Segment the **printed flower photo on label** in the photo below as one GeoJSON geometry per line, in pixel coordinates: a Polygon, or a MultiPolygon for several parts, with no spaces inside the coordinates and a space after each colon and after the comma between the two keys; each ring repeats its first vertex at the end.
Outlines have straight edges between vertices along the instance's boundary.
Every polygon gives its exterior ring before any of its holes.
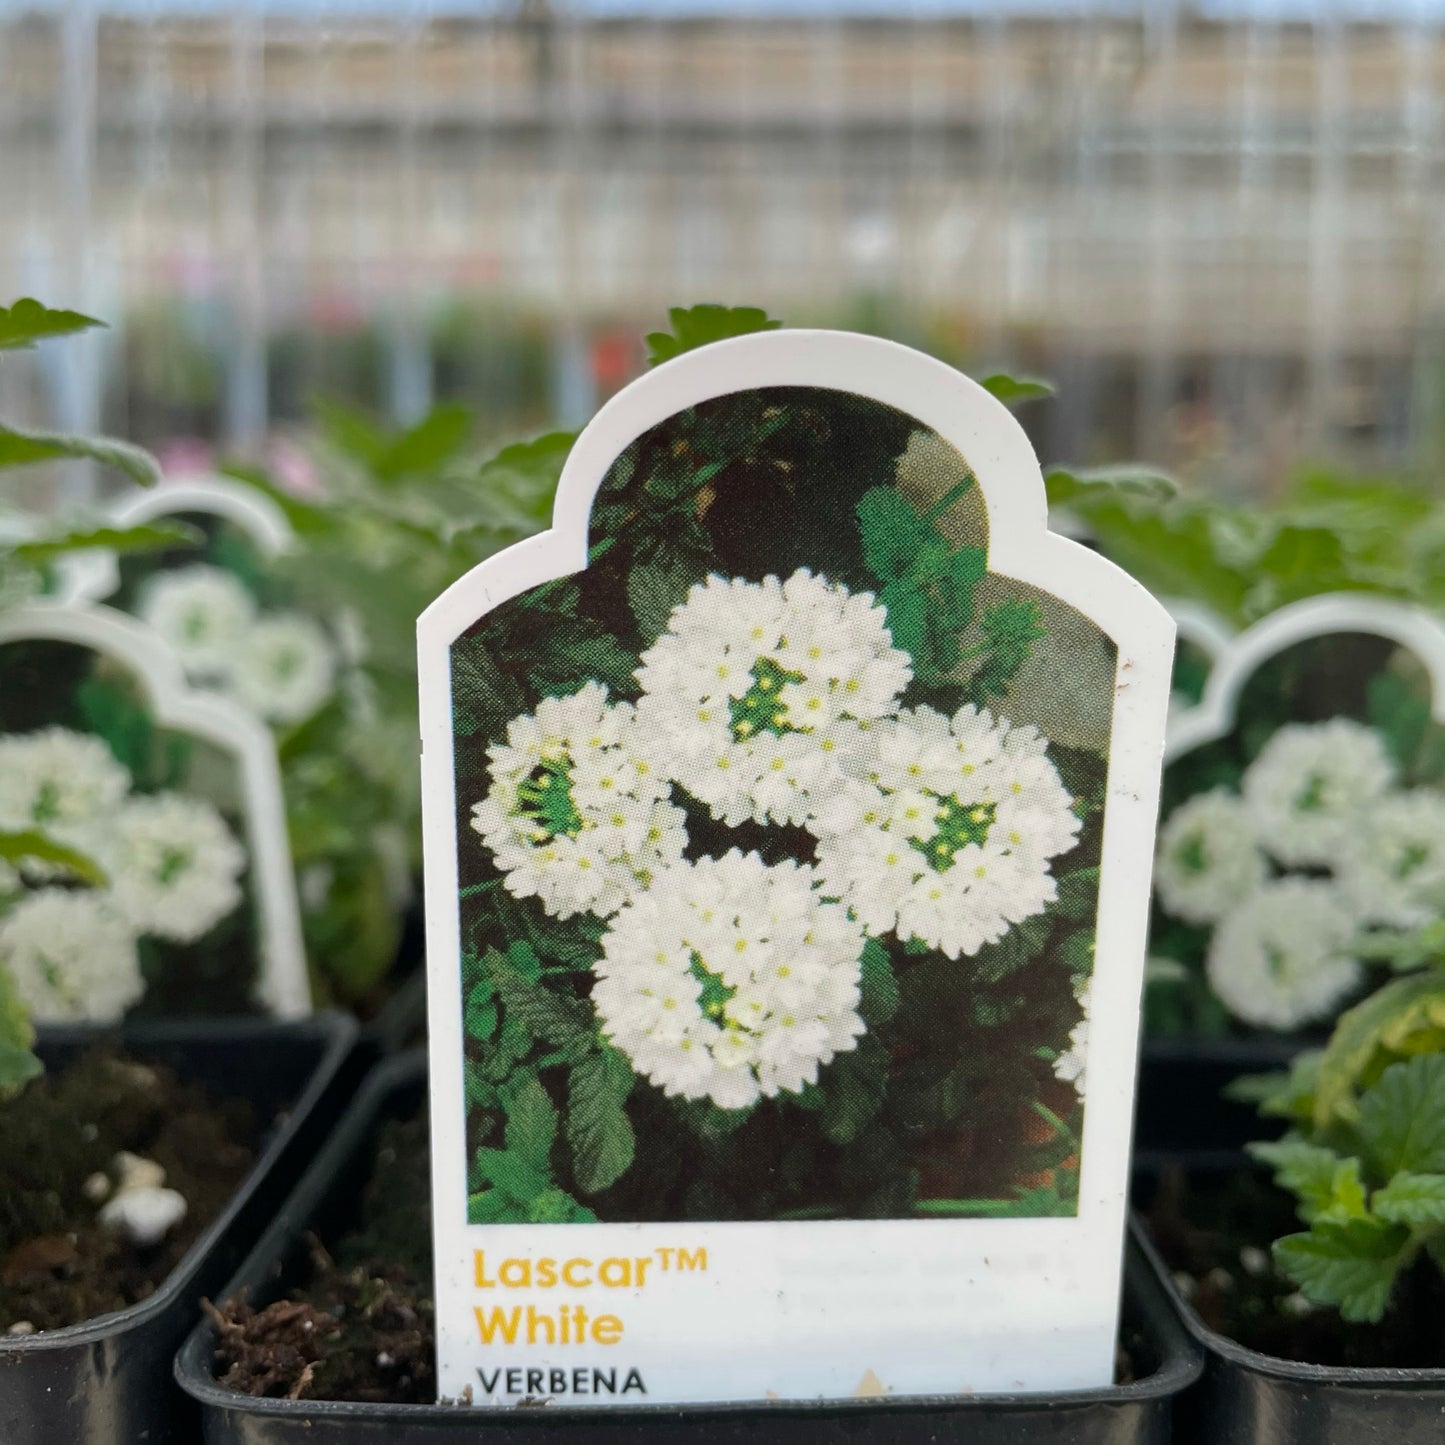
{"type": "Polygon", "coordinates": [[[453,643],[451,668],[462,949],[469,1220],[473,1222],[1044,1216],[1077,1213],[1093,947],[1116,652],[1092,621],[1038,589],[989,572],[988,515],[966,458],[901,411],[849,393],[778,387],[707,400],[645,432],[615,460],[593,503],[588,567],[502,602],[453,643]]]}
{"type": "Polygon", "coordinates": [[[1429,957],[1445,907],[1445,736],[1431,718],[1431,684],[1419,661],[1394,640],[1342,629],[1288,647],[1259,667],[1242,692],[1233,724],[1224,735],[1189,748],[1167,766],[1155,865],[1148,1026],[1155,1033],[1213,1034],[1243,1030],[1290,1033],[1328,1026],[1391,968],[1409,970],[1429,957]]]}

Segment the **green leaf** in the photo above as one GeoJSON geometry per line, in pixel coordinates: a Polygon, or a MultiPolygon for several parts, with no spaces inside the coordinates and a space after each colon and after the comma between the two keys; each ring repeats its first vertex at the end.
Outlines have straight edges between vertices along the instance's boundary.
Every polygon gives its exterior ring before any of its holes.
{"type": "Polygon", "coordinates": [[[199,545],[206,539],[200,530],[183,522],[155,522],[126,528],[103,527],[77,530],[51,537],[36,538],[15,544],[11,550],[21,560],[34,565],[42,565],[60,556],[95,549],[103,549],[124,555],[199,545]]]}
{"type": "Polygon", "coordinates": [[[1275,1242],[1274,1255],[1281,1269],[1316,1303],[1337,1305],[1345,1320],[1374,1323],[1383,1316],[1397,1272],[1404,1260],[1410,1234],[1402,1227],[1369,1218],[1346,1223],[1318,1220],[1309,1232],[1287,1236],[1275,1242]]]}
{"type": "Polygon", "coordinates": [[[643,647],[650,646],[665,629],[673,609],[683,602],[692,586],[699,578],[698,569],[682,563],[675,563],[667,566],[646,564],[635,566],[628,576],[627,585],[628,600],[636,619],[643,647]]]}
{"type": "Polygon", "coordinates": [[[151,486],[161,480],[159,464],[148,452],[129,443],[115,439],[41,431],[22,430],[0,426],[0,469],[63,459],[89,459],[120,471],[142,486],[151,486]]]}
{"type": "Polygon", "coordinates": [[[857,504],[855,510],[862,538],[864,561],[870,572],[881,581],[891,581],[907,575],[924,545],[937,534],[933,528],[924,522],[912,505],[891,486],[877,486],[866,491],[857,504]]]}
{"type": "Polygon", "coordinates": [[[41,1073],[44,1068],[32,1051],[35,1036],[27,1008],[8,969],[0,961],[0,1100],[10,1096],[27,1082],[41,1073]]]}
{"type": "Polygon", "coordinates": [[[0,307],[0,350],[32,349],[36,341],[52,337],[72,334],[97,327],[105,327],[106,323],[74,311],[52,309],[31,298],[21,298],[8,308],[0,307]]]}
{"type": "Polygon", "coordinates": [[[721,340],[752,333],[779,329],[783,322],[770,318],[762,308],[750,307],[733,308],[716,304],[702,304],[687,308],[669,309],[670,332],[659,331],[647,335],[648,365],[655,366],[686,352],[721,340]]]}
{"type": "Polygon", "coordinates": [[[995,372],[981,379],[979,384],[998,400],[1010,406],[1055,396],[1055,389],[1051,383],[1041,379],[1014,375],[1004,372],[995,372]]]}
{"type": "Polygon", "coordinates": [[[393,482],[415,473],[433,469],[457,455],[467,444],[474,425],[473,412],[464,405],[448,403],[436,406],[420,422],[387,441],[375,456],[371,466],[374,474],[383,481],[393,482]]]}
{"type": "Polygon", "coordinates": [[[526,1074],[506,1105],[505,1139],[507,1151],[524,1159],[538,1171],[551,1176],[550,1154],[557,1135],[558,1113],[545,1088],[533,1074],[526,1074]]]}
{"type": "Polygon", "coordinates": [[[1385,1187],[1376,1191],[1371,1200],[1371,1211],[1382,1220],[1412,1228],[1445,1226],[1445,1174],[1402,1171],[1391,1179],[1385,1187]]]}
{"type": "Polygon", "coordinates": [[[11,864],[19,864],[28,859],[59,866],[83,881],[99,887],[105,886],[108,881],[106,873],[94,861],[81,852],[58,842],[35,830],[16,831],[0,831],[0,859],[11,864]]]}
{"type": "Polygon", "coordinates": [[[1386,1068],[1404,1053],[1417,1053],[1438,1047],[1445,1034],[1445,970],[1438,967],[1393,980],[1341,1015],[1319,1062],[1315,1098],[1315,1125],[1322,1130],[1335,1122],[1353,1123],[1358,1109],[1357,1093],[1375,1083],[1386,1068]]]}
{"type": "Polygon", "coordinates": [[[885,1046],[873,1034],[865,1034],[854,1049],[840,1055],[822,1072],[819,1082],[826,1098],[819,1116],[823,1132],[833,1142],[842,1145],[851,1144],[877,1115],[887,1095],[890,1056],[885,1046]]]}
{"type": "Polygon", "coordinates": [[[526,980],[507,957],[494,948],[489,948],[484,955],[484,961],[508,1016],[526,1028],[530,1034],[557,1049],[565,1050],[579,1058],[593,1047],[596,1041],[591,1011],[582,1001],[553,992],[540,983],[526,980]]]}
{"type": "Polygon", "coordinates": [[[1445,1054],[1431,1054],[1392,1065],[1360,1100],[1359,1127],[1371,1164],[1387,1179],[1402,1171],[1445,1174],[1445,1054]]]}
{"type": "Polygon", "coordinates": [[[511,1150],[480,1147],[475,1151],[471,1178],[474,1186],[490,1185],[499,1190],[510,1200],[520,1205],[525,1205],[553,1186],[550,1177],[527,1158],[511,1150]]]}
{"type": "Polygon", "coordinates": [[[1076,870],[1058,877],[1056,911],[1063,916],[1072,919],[1081,919],[1093,916],[1097,909],[1100,869],[1096,866],[1076,870]]]}
{"type": "Polygon", "coordinates": [[[872,1027],[885,1023],[893,1017],[899,1005],[899,986],[888,950],[876,939],[870,937],[866,940],[861,959],[860,1001],[859,1010],[864,1020],[872,1027]]]}
{"type": "Polygon", "coordinates": [[[1368,1214],[1359,1160],[1352,1157],[1342,1157],[1329,1149],[1314,1145],[1295,1136],[1278,1142],[1252,1144],[1247,1148],[1251,1156],[1273,1167],[1276,1184],[1298,1196],[1300,1217],[1307,1223],[1322,1218],[1345,1220],[1364,1217],[1368,1214]]]}
{"type": "Polygon", "coordinates": [[[496,990],[490,979],[484,979],[473,986],[468,992],[464,1014],[464,1032],[470,1038],[485,1042],[491,1038],[496,1029],[498,1018],[498,1007],[495,996],[496,990]]]}
{"type": "Polygon", "coordinates": [[[592,1195],[609,1187],[631,1166],[635,1151],[635,1133],[623,1107],[633,1085],[634,1075],[625,1057],[609,1046],[582,1060],[569,1071],[567,1136],[572,1155],[573,1176],[580,1191],[592,1195]]]}

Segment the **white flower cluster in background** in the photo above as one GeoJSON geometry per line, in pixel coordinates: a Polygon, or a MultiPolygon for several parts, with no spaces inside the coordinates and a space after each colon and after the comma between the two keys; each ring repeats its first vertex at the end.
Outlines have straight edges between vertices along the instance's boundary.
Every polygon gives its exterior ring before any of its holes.
{"type": "Polygon", "coordinates": [[[292,612],[258,613],[254,597],[233,573],[212,565],[199,564],[160,573],[148,581],[140,601],[139,616],[169,644],[192,680],[229,692],[247,708],[270,722],[286,725],[310,717],[332,694],[336,684],[338,653],[322,628],[304,615],[292,612]]]}
{"type": "Polygon", "coordinates": [[[1161,905],[1184,923],[1212,927],[1205,968],[1213,990],[1237,1018],[1264,1028],[1290,1029],[1328,1017],[1361,982],[1362,968],[1354,949],[1363,928],[1420,926],[1445,911],[1445,794],[1426,788],[1403,790],[1379,733],[1346,718],[1318,724],[1289,724],[1277,730],[1245,772],[1237,796],[1221,789],[1195,796],[1173,811],[1161,830],[1153,882],[1161,905]],[[1290,869],[1309,869],[1309,877],[1290,876],[1290,869]]]}
{"type": "Polygon", "coordinates": [[[969,705],[950,717],[928,708],[898,709],[912,672],[876,599],[801,570],[785,581],[709,578],[693,587],[637,667],[638,703],[614,703],[596,681],[510,721],[505,740],[488,748],[489,788],[471,818],[513,896],[533,897],[560,919],[587,912],[609,920],[592,996],[607,1035],[665,1092],[737,1109],[779,1092],[800,1093],[834,1055],[852,1049],[865,1028],[856,1011],[862,954],[868,933],[919,941],[953,958],[976,953],[1055,901],[1051,860],[1075,845],[1081,824],[1040,734],[969,705]],[[768,865],[754,852],[686,863],[686,817],[672,790],[690,794],[724,825],[789,824],[807,829],[817,842],[817,866],[768,865]]]}
{"type": "Polygon", "coordinates": [[[709,1098],[721,1108],[742,1108],[783,1091],[800,1092],[837,1053],[852,1049],[865,1028],[858,1012],[864,931],[843,906],[822,898],[813,869],[796,863],[768,866],[756,855],[733,850],[721,858],[677,863],[659,872],[650,888],[623,907],[604,938],[592,996],[605,1035],[633,1061],[635,1068],[668,1094],[692,1099],[709,1098]]]}
{"type": "Polygon", "coordinates": [[[657,869],[681,857],[686,842],[683,812],[667,800],[667,777],[642,755],[632,705],[609,703],[606,687],[593,681],[566,698],[544,698],[535,712],[510,721],[506,741],[489,748],[491,788],[472,811],[472,827],[480,833],[515,897],[536,896],[549,913],[564,919],[582,911],[609,917],[650,880],[657,869]]]}
{"type": "Polygon", "coordinates": [[[0,879],[0,958],[10,969],[23,998],[38,1021],[85,1020],[113,1023],[144,992],[136,940],[143,934],[173,942],[194,942],[239,905],[246,855],[221,816],[209,802],[172,793],[130,796],[131,776],[98,737],[55,727],[0,738],[0,830],[38,833],[93,860],[107,876],[103,887],[82,888],[63,882],[65,869],[30,859],[0,879]]]}

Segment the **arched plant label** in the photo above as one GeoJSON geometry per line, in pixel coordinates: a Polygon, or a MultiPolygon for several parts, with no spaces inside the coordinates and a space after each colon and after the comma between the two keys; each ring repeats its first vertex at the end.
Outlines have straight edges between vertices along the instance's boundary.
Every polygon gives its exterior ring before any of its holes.
{"type": "Polygon", "coordinates": [[[116,610],[36,603],[0,614],[0,830],[13,836],[40,836],[85,860],[85,877],[37,858],[0,867],[0,957],[37,1022],[115,1022],[134,1008],[146,1014],[228,1012],[250,1005],[283,1017],[305,1015],[312,1007],[273,736],[260,721],[213,695],[192,690],[172,653],[153,633],[116,610]]]}
{"type": "Polygon", "coordinates": [[[420,623],[440,1391],[480,1403],[604,1405],[1052,1389],[1106,1385],[1112,1378],[1147,891],[1172,641],[1168,614],[1110,563],[1047,531],[1042,477],[1022,429],[979,386],[925,356],[874,338],[782,331],[724,342],[670,361],[611,401],[578,440],[560,482],[552,530],[485,561],[428,608],[420,623]]]}
{"type": "Polygon", "coordinates": [[[1160,598],[1174,619],[1176,627],[1175,657],[1171,681],[1170,715],[1172,720],[1183,715],[1201,701],[1209,676],[1228,648],[1235,634],[1233,628],[1208,606],[1189,599],[1160,598]]]}
{"type": "Polygon", "coordinates": [[[1438,950],[1445,903],[1445,630],[1433,615],[1405,604],[1359,593],[1314,597],[1282,609],[1241,632],[1218,652],[1200,701],[1170,719],[1151,943],[1150,1024],[1155,1033],[1216,1033],[1241,1029],[1285,1033],[1324,1027],[1364,993],[1371,973],[1417,966],[1438,950]]]}

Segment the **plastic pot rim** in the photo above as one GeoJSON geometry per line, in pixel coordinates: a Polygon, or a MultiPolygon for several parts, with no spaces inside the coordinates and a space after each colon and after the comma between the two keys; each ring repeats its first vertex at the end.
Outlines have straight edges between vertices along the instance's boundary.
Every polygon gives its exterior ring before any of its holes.
{"type": "MultiPolygon", "coordinates": [[[[198,1323],[175,1356],[174,1373],[177,1384],[204,1408],[282,1419],[313,1411],[339,1421],[366,1420],[376,1424],[454,1420],[469,1412],[479,1425],[505,1422],[508,1428],[660,1421],[684,1417],[690,1421],[845,1414],[862,1417],[882,1409],[903,1414],[936,1413],[974,1406],[1007,1412],[1037,1410],[1045,1402],[1053,1410],[1163,1401],[1182,1392],[1202,1376],[1205,1362],[1197,1339],[1188,1331],[1165,1286],[1145,1258],[1139,1229],[1131,1220],[1126,1258],[1126,1288],[1158,1296],[1149,1320],[1159,1331],[1160,1360],[1146,1377],[1126,1384],[1065,1391],[999,1394],[890,1396],[882,1399],[835,1399],[678,1403],[597,1407],[548,1406],[531,1408],[476,1405],[311,1400],[301,1401],[252,1396],[223,1387],[215,1378],[211,1357],[217,1330],[209,1319],[198,1323]]],[[[384,1098],[397,1087],[425,1077],[426,1051],[416,1050],[389,1058],[375,1068],[254,1249],[220,1293],[225,1299],[247,1288],[252,1278],[273,1273],[300,1221],[309,1222],[326,1195],[331,1180],[357,1145],[349,1121],[376,1113],[384,1098]]]]}
{"type": "MultiPolygon", "coordinates": [[[[305,1087],[284,1112],[290,1117],[309,1116],[333,1083],[358,1035],[356,1020],[335,1010],[324,1010],[297,1020],[280,1020],[248,1015],[145,1020],[113,1026],[85,1024],[42,1025],[38,1029],[39,1042],[78,1046],[115,1040],[125,1049],[178,1043],[220,1028],[234,1034],[253,1032],[260,1038],[278,1031],[296,1033],[315,1031],[326,1036],[326,1046],[305,1087]]],[[[289,1131],[272,1119],[267,1126],[270,1135],[222,1210],[200,1234],[150,1296],[124,1308],[100,1314],[74,1324],[28,1335],[0,1337],[0,1350],[18,1357],[77,1347],[117,1333],[164,1311],[173,1303],[205,1255],[216,1246],[261,1180],[274,1168],[291,1143],[289,1131]]]]}
{"type": "Polygon", "coordinates": [[[1130,1230],[1142,1253],[1148,1261],[1187,1333],[1206,1351],[1252,1373],[1302,1385],[1328,1385],[1388,1390],[1445,1389],[1445,1367],[1363,1367],[1331,1366],[1293,1361],[1256,1351],[1209,1327],[1181,1292],[1137,1211],[1131,1211],[1130,1230]]]}

